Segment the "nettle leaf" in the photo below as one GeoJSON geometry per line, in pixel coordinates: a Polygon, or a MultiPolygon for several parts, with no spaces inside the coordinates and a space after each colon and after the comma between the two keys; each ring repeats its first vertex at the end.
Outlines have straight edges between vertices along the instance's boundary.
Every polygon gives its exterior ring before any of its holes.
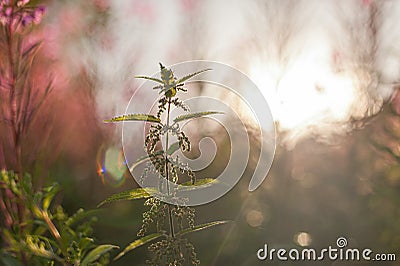
{"type": "Polygon", "coordinates": [[[180,186],[191,187],[196,186],[211,185],[209,184],[217,182],[217,180],[212,178],[204,178],[202,179],[196,179],[195,183],[194,184],[190,181],[180,184],[180,186]]]}
{"type": "Polygon", "coordinates": [[[134,189],[115,194],[109,197],[100,203],[97,207],[99,207],[107,203],[115,202],[119,201],[132,200],[147,198],[151,197],[150,192],[154,190],[155,193],[156,191],[155,189],[147,188],[136,188],[134,189]]]}
{"type": "Polygon", "coordinates": [[[228,223],[232,221],[213,221],[215,222],[211,222],[195,226],[193,228],[189,228],[182,230],[181,231],[177,233],[177,235],[182,236],[187,234],[190,233],[202,230],[215,226],[228,223]]]}
{"type": "Polygon", "coordinates": [[[176,117],[173,121],[176,123],[187,120],[192,119],[198,118],[210,115],[217,114],[223,114],[223,112],[215,111],[203,111],[205,112],[200,112],[187,114],[176,117]]]}
{"type": "Polygon", "coordinates": [[[93,265],[91,263],[95,262],[97,260],[103,255],[113,249],[117,249],[120,247],[113,245],[101,245],[99,246],[98,246],[89,252],[88,254],[83,260],[80,265],[83,266],[93,265]]]}
{"type": "Polygon", "coordinates": [[[183,77],[177,81],[177,84],[184,82],[189,79],[195,76],[204,72],[212,70],[213,69],[208,68],[206,69],[205,69],[195,72],[184,77],[183,77]]]}
{"type": "Polygon", "coordinates": [[[135,76],[135,78],[150,80],[156,82],[163,84],[164,82],[161,80],[160,79],[146,76],[135,76]]]}
{"type": "Polygon", "coordinates": [[[119,258],[123,256],[128,252],[147,243],[156,239],[162,236],[164,234],[158,233],[154,233],[136,240],[131,243],[120,253],[114,258],[114,260],[118,260],[119,258]]]}
{"type": "MultiPolygon", "coordinates": [[[[143,156],[142,156],[135,161],[133,165],[129,168],[131,170],[129,171],[133,171],[137,166],[146,161],[150,160],[150,155],[148,154],[143,156]]],[[[153,153],[152,156],[154,157],[158,156],[162,156],[164,153],[163,149],[158,151],[153,153]]]]}
{"type": "Polygon", "coordinates": [[[147,114],[127,114],[125,115],[117,116],[110,119],[104,120],[104,122],[109,123],[113,122],[132,121],[142,121],[160,123],[161,121],[161,120],[153,115],[147,114]]]}

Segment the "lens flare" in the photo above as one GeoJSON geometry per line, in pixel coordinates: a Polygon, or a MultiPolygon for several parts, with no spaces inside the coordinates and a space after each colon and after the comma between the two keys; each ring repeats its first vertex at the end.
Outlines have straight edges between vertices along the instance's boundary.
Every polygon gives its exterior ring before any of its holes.
{"type": "Polygon", "coordinates": [[[97,156],[96,165],[97,163],[97,174],[101,179],[103,184],[111,185],[112,186],[117,187],[123,184],[128,176],[128,171],[122,150],[118,148],[114,147],[105,147],[103,144],[98,151],[97,156]]]}
{"type": "Polygon", "coordinates": [[[291,138],[299,139],[311,133],[314,135],[329,135],[329,133],[339,132],[339,130],[345,130],[346,124],[358,113],[363,113],[369,108],[365,102],[367,95],[363,95],[359,89],[361,85],[357,83],[360,78],[356,76],[349,71],[334,71],[328,66],[316,61],[303,59],[293,63],[282,75],[277,76],[268,64],[258,63],[253,64],[250,68],[249,75],[253,81],[257,84],[270,106],[275,121],[280,131],[291,133],[291,138]]]}

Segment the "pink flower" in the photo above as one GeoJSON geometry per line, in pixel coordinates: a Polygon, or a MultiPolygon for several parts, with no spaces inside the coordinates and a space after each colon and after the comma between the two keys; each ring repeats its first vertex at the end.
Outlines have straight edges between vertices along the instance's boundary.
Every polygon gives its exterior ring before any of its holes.
{"type": "Polygon", "coordinates": [[[33,15],[33,19],[35,24],[39,24],[41,21],[45,12],[46,12],[46,7],[42,6],[39,6],[39,7],[35,9],[33,15]]]}
{"type": "Polygon", "coordinates": [[[24,6],[31,0],[21,0],[17,2],[17,6],[20,7],[24,6]]]}

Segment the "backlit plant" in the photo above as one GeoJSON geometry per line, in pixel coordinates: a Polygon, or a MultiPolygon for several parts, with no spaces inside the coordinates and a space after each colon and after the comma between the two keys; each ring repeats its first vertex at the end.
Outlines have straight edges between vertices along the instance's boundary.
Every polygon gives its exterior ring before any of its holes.
{"type": "Polygon", "coordinates": [[[33,25],[40,23],[45,11],[45,7],[36,5],[28,0],[0,0],[0,127],[1,133],[0,146],[0,265],[104,265],[108,263],[108,252],[117,246],[107,245],[97,245],[92,235],[92,225],[95,220],[93,213],[80,209],[71,216],[66,213],[61,205],[53,200],[60,189],[57,184],[34,190],[32,179],[25,171],[23,156],[23,144],[27,136],[35,117],[51,91],[52,85],[51,77],[44,86],[40,86],[38,80],[33,71],[37,58],[38,51],[41,45],[41,41],[33,41],[30,35],[33,25]],[[4,151],[8,151],[7,158],[4,151]]]}
{"type": "Polygon", "coordinates": [[[178,155],[174,155],[178,150],[190,152],[191,144],[188,137],[181,129],[180,122],[220,113],[215,111],[209,111],[185,114],[171,119],[171,108],[179,108],[189,113],[189,107],[178,98],[179,94],[188,91],[184,86],[184,82],[197,75],[211,69],[205,69],[188,75],[179,79],[175,77],[173,71],[165,67],[160,63],[161,78],[142,76],[135,77],[152,81],[160,84],[153,88],[159,90],[158,109],[156,114],[127,114],[115,117],[104,122],[141,121],[151,124],[144,141],[144,148],[148,155],[140,158],[131,166],[131,170],[142,163],[147,163],[139,180],[143,183],[150,173],[158,175],[158,188],[138,188],[113,195],[108,198],[99,205],[122,200],[146,199],[144,203],[149,209],[143,213],[143,220],[141,228],[137,234],[139,238],[128,245],[115,259],[119,258],[134,249],[147,243],[154,242],[147,247],[153,258],[146,263],[153,265],[198,265],[200,262],[196,255],[194,246],[184,237],[189,233],[205,229],[216,225],[225,223],[227,221],[216,221],[195,226],[195,209],[185,205],[187,199],[177,196],[178,189],[207,184],[214,179],[206,178],[197,180],[194,173],[187,164],[182,162],[178,155]],[[176,136],[178,142],[170,144],[170,136],[176,136]],[[163,137],[165,141],[165,149],[159,148],[163,137]],[[182,182],[183,174],[190,181],[182,182]],[[165,114],[166,122],[162,121],[162,114],[165,114]],[[156,232],[150,233],[150,228],[154,228],[156,232]],[[174,204],[165,203],[166,199],[174,204]]]}

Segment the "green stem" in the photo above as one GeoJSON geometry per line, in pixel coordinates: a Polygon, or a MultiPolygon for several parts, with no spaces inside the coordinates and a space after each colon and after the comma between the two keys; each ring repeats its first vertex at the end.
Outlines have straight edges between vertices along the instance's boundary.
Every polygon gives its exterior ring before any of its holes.
{"type": "MultiPolygon", "coordinates": [[[[169,180],[168,158],[167,149],[168,151],[169,143],[169,134],[168,129],[166,133],[166,137],[165,156],[165,171],[166,181],[167,193],[168,197],[170,195],[169,180]]],[[[173,222],[172,211],[169,204],[168,205],[168,213],[169,217],[170,233],[173,238],[174,236],[174,226],[173,222]]],[[[169,127],[171,99],[170,97],[168,101],[167,114],[167,122],[166,124],[167,128],[169,127]]]]}

